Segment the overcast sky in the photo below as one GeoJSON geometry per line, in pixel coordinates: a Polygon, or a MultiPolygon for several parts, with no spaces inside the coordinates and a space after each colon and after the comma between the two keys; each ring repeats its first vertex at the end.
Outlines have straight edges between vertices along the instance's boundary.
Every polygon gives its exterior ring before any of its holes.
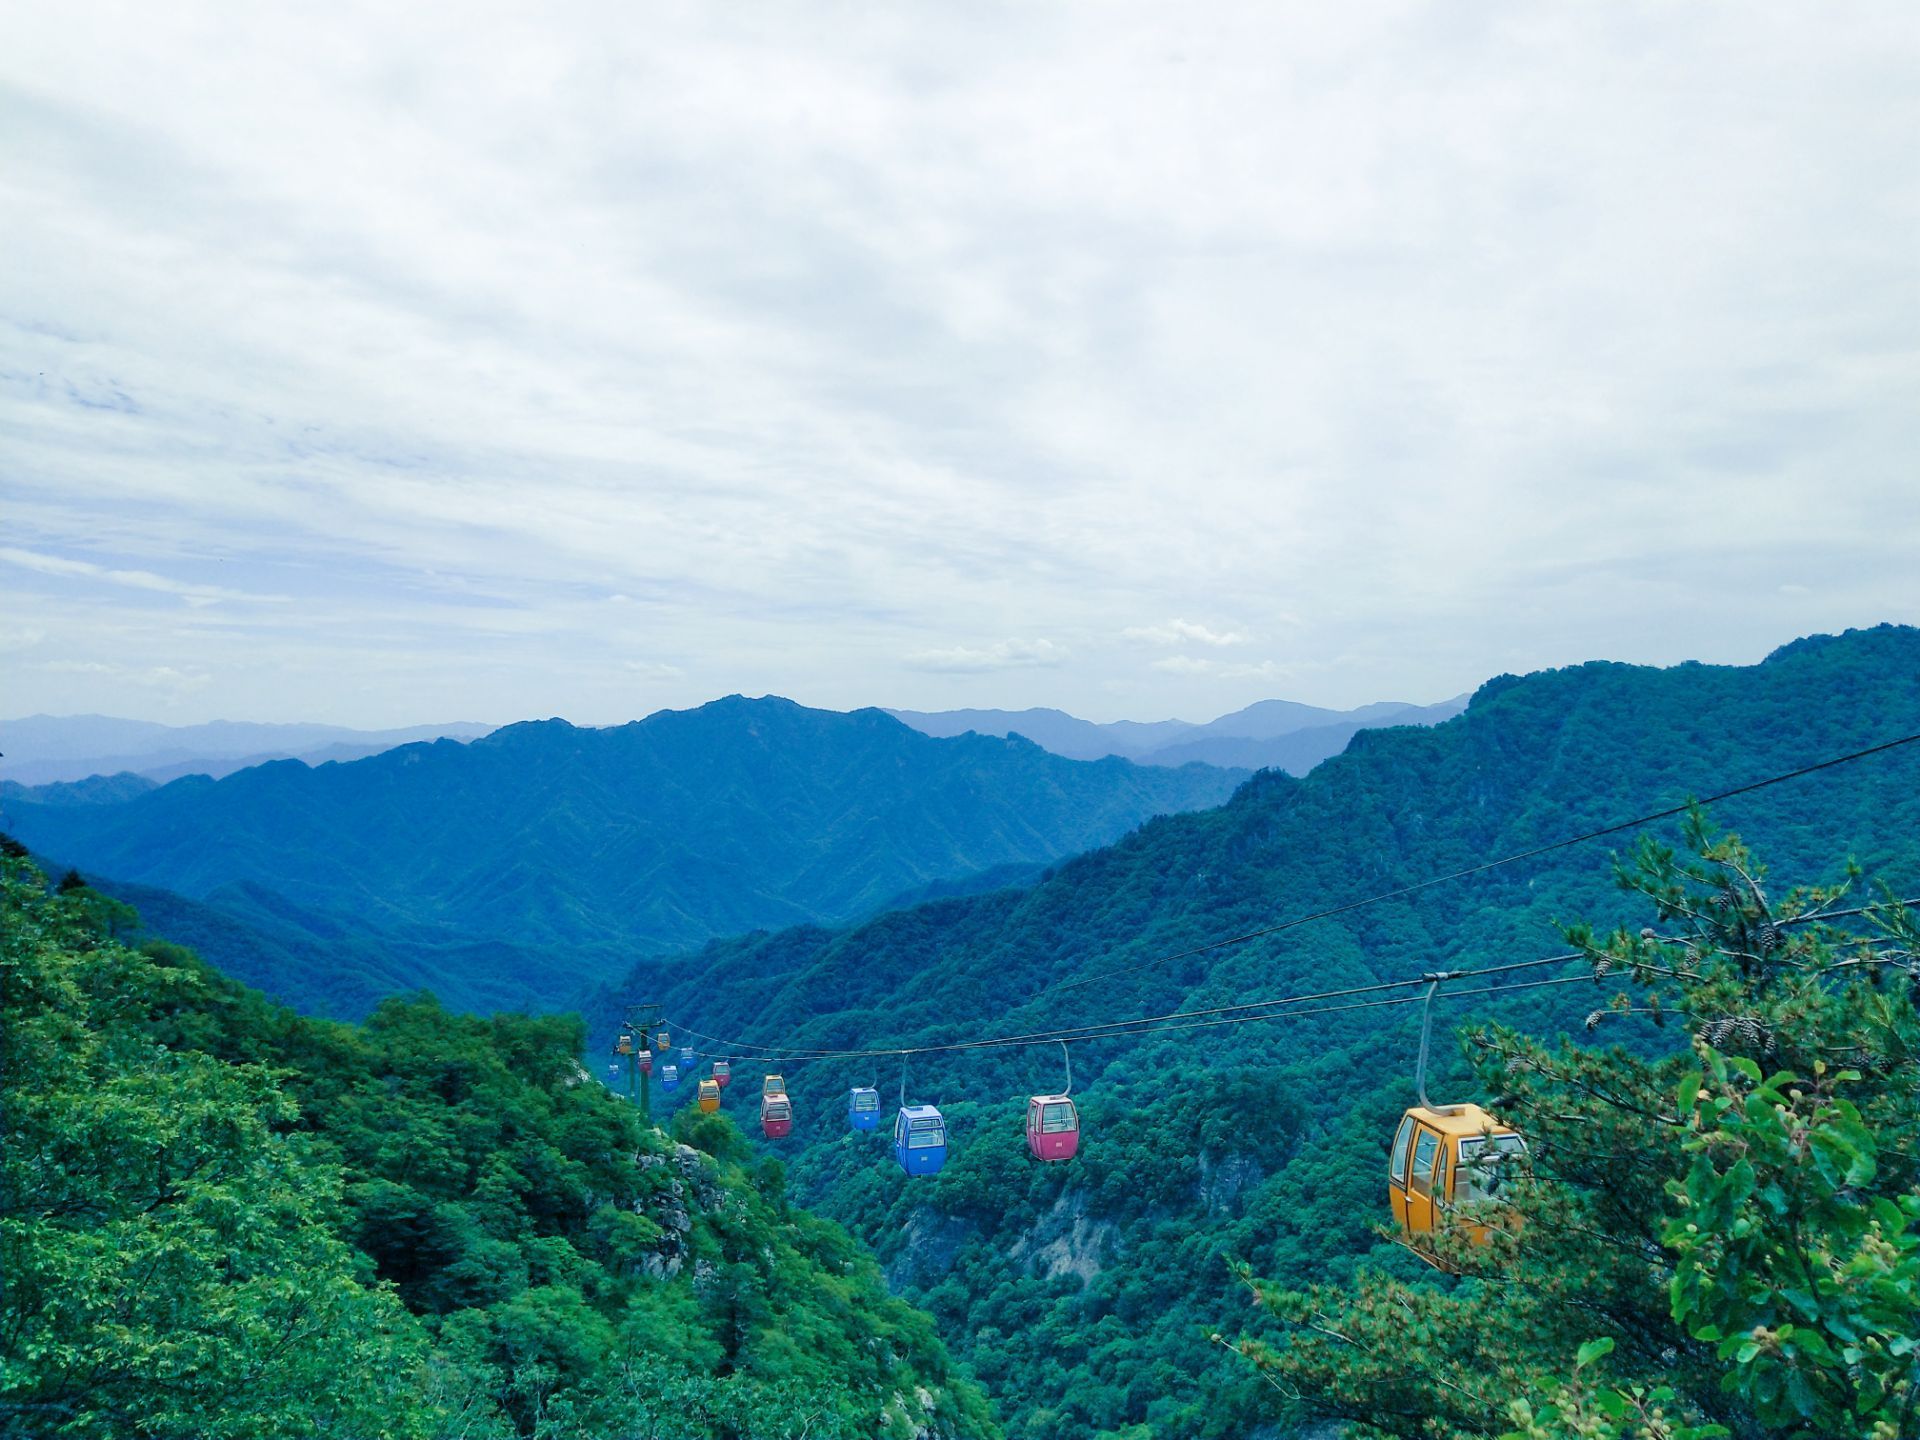
{"type": "Polygon", "coordinates": [[[743,690],[834,707],[1053,704],[1093,718],[1205,718],[1270,695],[1334,705],[1445,698],[1496,674],[1599,658],[1750,661],[1796,635],[1920,614],[1920,5],[1690,5],[648,4],[495,6],[60,4],[15,7],[0,52],[0,710],[383,724],[559,714],[597,724],[743,690]]]}

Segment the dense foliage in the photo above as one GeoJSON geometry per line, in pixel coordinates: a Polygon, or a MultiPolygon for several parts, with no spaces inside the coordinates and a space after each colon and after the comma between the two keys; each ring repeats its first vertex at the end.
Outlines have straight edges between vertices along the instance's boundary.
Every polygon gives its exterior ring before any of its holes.
{"type": "MultiPolygon", "coordinates": [[[[643,966],[593,1012],[597,1044],[610,1037],[616,1000],[656,1000],[709,1053],[731,1052],[751,1082],[751,1047],[841,1049],[943,1042],[1375,983],[1566,950],[1563,925],[1584,918],[1602,930],[1634,918],[1599,845],[1572,849],[1237,946],[1153,964],[1220,936],[1234,935],[1920,730],[1920,631],[1886,628],[1790,645],[1757,667],[1594,665],[1489,683],[1461,717],[1435,728],[1371,731],[1303,780],[1262,774],[1219,810],[1154,820],[1118,844],[1062,864],[1035,886],[896,912],[846,931],[806,929],[713,944],[690,962],[643,966]],[[1100,983],[1056,989],[1063,978],[1098,974],[1100,983]]],[[[1404,1284],[1428,1277],[1427,1266],[1384,1237],[1386,1144],[1410,1093],[1417,1019],[1391,1007],[1075,1046],[1074,1067],[1087,1130],[1081,1158],[1061,1168],[1028,1164],[1019,1130],[1023,1095],[1062,1083],[1057,1049],[921,1058],[905,1077],[909,1098],[941,1103],[954,1124],[954,1157],[938,1179],[908,1181],[884,1161],[881,1140],[845,1134],[844,1087],[877,1081],[891,1100],[901,1076],[869,1062],[782,1062],[798,1106],[791,1170],[796,1195],[872,1241],[900,1292],[931,1309],[1024,1438],[1243,1436],[1270,1422],[1272,1387],[1211,1337],[1251,1310],[1234,1264],[1287,1288],[1356,1284],[1363,1269],[1404,1284]]],[[[1795,880],[1839,882],[1847,854],[1907,895],[1920,894],[1920,745],[1728,801],[1714,812],[1795,880]]],[[[1476,1014],[1551,1044],[1607,999],[1603,983],[1525,990],[1441,1004],[1432,1089],[1438,1098],[1490,1098],[1446,1036],[1476,1014]]],[[[1636,1013],[1608,1022],[1640,1054],[1673,1046],[1675,1033],[1636,1013]]],[[[1252,1311],[1247,1337],[1277,1340],[1279,1320],[1252,1311]]],[[[1623,1355],[1589,1363],[1633,1375],[1623,1355]]],[[[1541,1375],[1570,1370],[1572,1346],[1541,1375]]]]}
{"type": "Polygon", "coordinates": [[[1411,1437],[1512,1435],[1515,1440],[1672,1436],[1920,1436],[1920,1015],[1920,915],[1887,899],[1868,909],[1846,886],[1771,893],[1763,870],[1736,837],[1716,837],[1696,815],[1684,854],[1647,842],[1621,882],[1652,901],[1652,925],[1599,939],[1581,926],[1569,932],[1600,974],[1620,977],[1622,988],[1589,1022],[1599,1032],[1641,1015],[1658,1018],[1679,1042],[1641,1055],[1629,1046],[1539,1042],[1496,1024],[1466,1036],[1482,1084],[1530,1141],[1527,1162],[1503,1189],[1493,1245],[1477,1249],[1456,1232],[1442,1235],[1436,1252],[1455,1281],[1407,1283],[1370,1272],[1355,1286],[1292,1291],[1254,1282],[1261,1304],[1284,1323],[1280,1340],[1241,1346],[1302,1409],[1358,1420],[1363,1433],[1411,1437]]]}
{"type": "Polygon", "coordinates": [[[839,715],[778,700],[733,698],[611,729],[579,729],[559,720],[513,725],[471,743],[416,744],[345,765],[268,764],[216,781],[192,776],[117,805],[8,804],[9,827],[38,853],[95,877],[174,893],[137,896],[142,913],[231,973],[309,1011],[356,1018],[387,993],[428,987],[454,1008],[552,1008],[572,997],[588,974],[617,975],[635,953],[773,925],[852,921],[913,888],[1011,865],[1040,865],[1115,838],[1150,815],[1219,803],[1243,775],[1196,765],[1179,769],[1068,761],[1025,741],[972,736],[935,741],[875,709],[839,715]]]}
{"type": "Polygon", "coordinates": [[[122,943],[132,913],[80,884],[58,892],[7,843],[0,957],[5,991],[4,1194],[0,1196],[0,1434],[81,1437],[405,1437],[996,1436],[978,1391],[949,1370],[928,1318],[885,1296],[875,1264],[841,1229],[787,1206],[779,1163],[755,1163],[724,1116],[683,1127],[680,1141],[651,1128],[579,1069],[577,1019],[454,1016],[429,999],[389,1001],[362,1027],[302,1018],[221,977],[178,946],[122,943]]]}

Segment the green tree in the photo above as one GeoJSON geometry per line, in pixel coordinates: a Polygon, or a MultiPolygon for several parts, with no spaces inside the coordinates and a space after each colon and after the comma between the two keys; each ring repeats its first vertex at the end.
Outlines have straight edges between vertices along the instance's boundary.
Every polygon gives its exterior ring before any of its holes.
{"type": "Polygon", "coordinates": [[[160,1046],[132,1019],[146,1004],[191,1005],[199,983],[191,973],[161,970],[104,937],[82,889],[47,898],[37,873],[9,859],[0,960],[5,993],[4,1186],[0,1265],[7,1279],[0,1314],[0,1430],[37,1435],[259,1437],[339,1431],[371,1436],[423,1434],[408,1398],[419,1374],[425,1338],[391,1293],[368,1285],[363,1261],[330,1228],[340,1201],[340,1174],[287,1128],[297,1112],[268,1071],[160,1046]]]}

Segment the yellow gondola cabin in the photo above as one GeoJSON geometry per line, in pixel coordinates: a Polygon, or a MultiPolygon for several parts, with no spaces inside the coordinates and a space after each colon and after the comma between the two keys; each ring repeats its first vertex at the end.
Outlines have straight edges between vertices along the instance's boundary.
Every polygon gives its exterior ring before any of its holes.
{"type": "MultiPolygon", "coordinates": [[[[1447,1213],[1458,1205],[1495,1201],[1503,1162],[1526,1149],[1522,1135],[1475,1104],[1436,1107],[1418,1106],[1406,1111],[1392,1145],[1389,1169],[1389,1193],[1394,1217],[1416,1249],[1438,1229],[1446,1228],[1447,1213]]],[[[1474,1244],[1486,1244],[1490,1234],[1486,1223],[1468,1223],[1459,1228],[1474,1244]]]]}

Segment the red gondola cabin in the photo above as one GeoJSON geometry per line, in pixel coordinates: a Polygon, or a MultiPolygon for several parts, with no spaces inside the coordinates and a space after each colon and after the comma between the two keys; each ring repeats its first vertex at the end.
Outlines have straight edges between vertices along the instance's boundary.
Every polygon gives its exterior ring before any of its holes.
{"type": "Polygon", "coordinates": [[[792,1124],[792,1103],[783,1090],[764,1094],[761,1104],[761,1120],[764,1135],[770,1139],[785,1138],[791,1134],[792,1124]]]}
{"type": "Polygon", "coordinates": [[[1080,1136],[1080,1123],[1075,1103],[1065,1094],[1030,1096],[1026,1127],[1027,1141],[1030,1152],[1036,1159],[1049,1162],[1067,1160],[1076,1155],[1080,1136]]]}

